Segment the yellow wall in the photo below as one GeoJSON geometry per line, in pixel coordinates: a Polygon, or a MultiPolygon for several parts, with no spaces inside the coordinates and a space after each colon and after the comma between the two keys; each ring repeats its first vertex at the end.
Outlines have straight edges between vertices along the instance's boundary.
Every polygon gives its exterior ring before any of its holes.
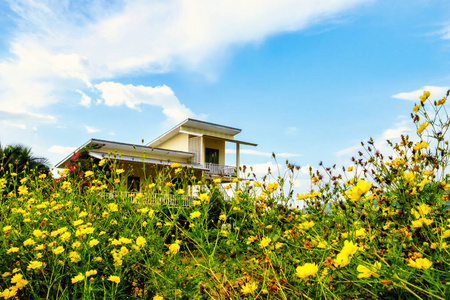
{"type": "Polygon", "coordinates": [[[183,133],[179,133],[163,143],[159,145],[158,144],[158,148],[168,149],[188,152],[189,150],[189,139],[188,134],[183,133]]]}
{"type": "Polygon", "coordinates": [[[225,141],[223,140],[203,137],[203,146],[204,144],[203,153],[203,158],[205,155],[205,149],[208,148],[215,149],[219,150],[219,164],[221,165],[225,165],[225,141]]]}

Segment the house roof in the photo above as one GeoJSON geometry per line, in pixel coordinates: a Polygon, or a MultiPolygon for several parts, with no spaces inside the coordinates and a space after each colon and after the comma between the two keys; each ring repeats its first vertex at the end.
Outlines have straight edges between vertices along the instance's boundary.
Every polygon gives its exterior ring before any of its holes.
{"type": "Polygon", "coordinates": [[[155,139],[146,145],[156,147],[173,137],[179,133],[184,133],[201,136],[206,135],[206,134],[200,132],[207,132],[209,136],[213,136],[215,137],[214,133],[216,133],[222,137],[226,136],[228,140],[232,140],[235,135],[241,132],[241,129],[236,128],[217,124],[194,119],[188,118],[170,130],[155,139]]]}
{"type": "MultiPolygon", "coordinates": [[[[131,157],[142,158],[142,154],[148,153],[156,156],[167,157],[190,158],[194,157],[194,153],[187,152],[175,150],[171,150],[165,149],[132,144],[112,141],[103,140],[99,139],[91,139],[71,153],[54,167],[58,168],[63,168],[65,164],[70,158],[73,154],[85,147],[89,145],[99,145],[101,149],[106,150],[110,149],[113,150],[120,150],[124,151],[135,152],[136,156],[128,155],[131,157]]],[[[95,150],[91,152],[99,152],[95,150]]],[[[168,159],[163,159],[166,161],[168,159]]]]}
{"type": "MultiPolygon", "coordinates": [[[[102,160],[100,159],[108,158],[123,161],[142,163],[156,164],[161,165],[171,165],[172,162],[167,160],[161,160],[149,158],[145,158],[127,155],[116,156],[112,154],[97,152],[93,151],[89,151],[89,155],[96,158],[102,160]]],[[[179,163],[180,166],[192,167],[193,169],[202,170],[210,170],[200,165],[202,164],[194,163],[179,163]]]]}

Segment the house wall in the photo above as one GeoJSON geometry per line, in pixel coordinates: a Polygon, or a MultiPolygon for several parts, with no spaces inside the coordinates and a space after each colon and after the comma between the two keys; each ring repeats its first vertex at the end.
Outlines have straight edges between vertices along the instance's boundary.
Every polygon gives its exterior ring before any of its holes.
{"type": "MultiPolygon", "coordinates": [[[[145,173],[144,170],[144,163],[128,162],[123,162],[123,161],[119,163],[119,168],[123,168],[125,172],[120,176],[125,176],[126,180],[126,184],[128,185],[128,176],[135,176],[140,178],[141,189],[143,189],[146,184],[152,183],[156,181],[168,182],[172,178],[174,177],[172,169],[172,175],[167,178],[161,178],[161,170],[167,166],[156,165],[154,164],[145,164],[145,173]]],[[[199,170],[195,170],[194,174],[197,178],[201,178],[203,172],[199,170]]],[[[181,187],[187,191],[189,189],[188,186],[181,187]]],[[[165,171],[164,174],[168,174],[165,171]]]]}
{"type": "Polygon", "coordinates": [[[188,152],[189,150],[189,138],[188,134],[184,133],[179,133],[163,143],[159,145],[158,144],[158,148],[183,151],[188,152]]]}
{"type": "Polygon", "coordinates": [[[203,157],[205,157],[205,149],[208,148],[215,149],[219,150],[219,164],[221,165],[225,165],[225,142],[226,141],[217,139],[211,138],[203,137],[203,146],[204,144],[203,153],[203,157]]]}

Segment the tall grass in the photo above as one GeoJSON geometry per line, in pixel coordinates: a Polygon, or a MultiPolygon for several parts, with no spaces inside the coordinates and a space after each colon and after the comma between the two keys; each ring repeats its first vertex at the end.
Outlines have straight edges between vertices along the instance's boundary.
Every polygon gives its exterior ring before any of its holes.
{"type": "Polygon", "coordinates": [[[10,174],[1,180],[0,231],[0,297],[30,299],[227,299],[231,298],[294,299],[409,299],[450,299],[450,264],[449,254],[450,220],[448,207],[450,179],[446,171],[450,154],[446,133],[449,127],[449,119],[445,109],[446,97],[432,103],[425,91],[412,115],[413,122],[417,125],[419,141],[413,142],[407,135],[397,144],[391,144],[393,156],[385,157],[374,148],[373,141],[368,142],[364,153],[360,152],[353,165],[339,170],[333,167],[311,172],[311,192],[294,197],[283,188],[296,177],[296,167],[288,164],[286,176],[275,177],[272,181],[242,181],[231,200],[224,201],[217,186],[220,182],[195,177],[192,170],[173,165],[142,184],[142,191],[131,199],[122,196],[110,197],[109,190],[126,191],[125,175],[115,160],[106,160],[56,180],[30,172],[10,174]],[[202,187],[192,206],[149,205],[149,199],[155,199],[169,193],[181,201],[186,193],[182,184],[196,184],[202,187]],[[301,201],[306,204],[302,210],[292,208],[292,201],[301,201]],[[182,183],[181,187],[171,184],[176,178],[182,183]]]}

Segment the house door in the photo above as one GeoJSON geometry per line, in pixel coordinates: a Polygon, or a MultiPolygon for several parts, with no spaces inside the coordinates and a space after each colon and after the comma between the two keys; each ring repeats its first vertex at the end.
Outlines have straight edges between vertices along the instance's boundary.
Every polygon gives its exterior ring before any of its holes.
{"type": "Polygon", "coordinates": [[[205,163],[210,163],[219,164],[219,150],[217,149],[205,148],[205,163]]]}
{"type": "Polygon", "coordinates": [[[140,177],[134,176],[128,176],[128,191],[131,192],[139,192],[140,190],[140,177]]]}

